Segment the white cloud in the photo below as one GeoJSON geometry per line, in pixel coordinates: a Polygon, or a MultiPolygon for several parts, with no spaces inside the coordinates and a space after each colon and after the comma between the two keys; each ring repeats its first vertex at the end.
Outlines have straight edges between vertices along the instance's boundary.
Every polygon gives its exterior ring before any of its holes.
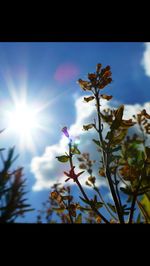
{"type": "MultiPolygon", "coordinates": [[[[59,182],[64,182],[65,178],[63,171],[69,170],[69,166],[65,163],[63,164],[59,162],[55,157],[63,154],[67,151],[68,147],[67,146],[68,140],[62,133],[59,143],[46,147],[44,152],[41,156],[33,158],[31,164],[31,171],[34,175],[36,181],[33,187],[33,190],[38,191],[45,189],[49,189],[54,183],[59,182]]],[[[69,129],[69,133],[72,138],[79,136],[80,140],[79,149],[80,147],[81,152],[90,152],[91,159],[95,159],[99,162],[99,155],[96,151],[95,145],[92,145],[92,139],[95,138],[97,139],[96,135],[95,130],[83,131],[83,124],[91,123],[96,116],[95,111],[95,104],[93,100],[93,102],[85,103],[82,97],[78,97],[75,101],[76,117],[76,121],[71,125],[69,129]]],[[[133,117],[131,116],[137,113],[144,108],[149,112],[150,103],[146,103],[142,106],[138,104],[132,105],[126,105],[125,107],[124,118],[128,119],[133,117]]],[[[104,109],[109,107],[113,109],[113,100],[110,105],[108,101],[103,100],[101,104],[101,108],[104,109]]],[[[88,174],[83,174],[80,178],[81,183],[84,185],[88,174]]],[[[106,185],[105,180],[98,180],[98,185],[104,186],[106,185]]],[[[81,171],[77,165],[77,161],[75,161],[76,168],[76,172],[81,171]]],[[[98,168],[98,163],[97,163],[94,170],[97,177],[96,172],[98,168]]],[[[106,128],[103,129],[106,131],[106,128]]]]}
{"type": "Polygon", "coordinates": [[[150,43],[145,43],[145,49],[142,60],[142,64],[144,68],[145,72],[146,75],[150,77],[150,43]]]}

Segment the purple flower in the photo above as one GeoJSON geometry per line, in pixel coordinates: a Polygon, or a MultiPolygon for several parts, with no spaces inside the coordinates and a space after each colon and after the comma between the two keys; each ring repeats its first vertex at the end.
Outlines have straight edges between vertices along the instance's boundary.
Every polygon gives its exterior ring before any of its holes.
{"type": "Polygon", "coordinates": [[[69,134],[67,128],[68,127],[64,127],[62,130],[62,131],[67,138],[69,138],[69,134]]]}

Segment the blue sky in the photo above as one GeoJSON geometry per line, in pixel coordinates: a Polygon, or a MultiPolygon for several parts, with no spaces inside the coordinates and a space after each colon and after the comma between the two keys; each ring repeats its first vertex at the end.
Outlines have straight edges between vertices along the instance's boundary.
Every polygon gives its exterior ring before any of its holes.
{"type": "MultiPolygon", "coordinates": [[[[6,147],[16,145],[16,153],[20,153],[20,157],[16,163],[16,166],[20,164],[25,166],[24,172],[27,179],[27,186],[29,202],[37,209],[41,209],[41,203],[48,199],[49,187],[42,188],[37,191],[32,190],[36,182],[35,170],[31,172],[31,161],[39,156],[40,160],[45,153],[46,147],[59,143],[61,136],[61,127],[65,125],[69,127],[75,123],[76,117],[77,107],[75,107],[75,103],[83,94],[76,81],[80,78],[85,79],[88,72],[95,71],[95,67],[97,63],[102,63],[103,66],[110,65],[112,70],[113,82],[108,89],[109,93],[113,95],[114,99],[127,105],[133,105],[138,104],[143,105],[150,100],[150,78],[146,72],[149,67],[150,57],[150,53],[148,53],[148,47],[143,43],[113,42],[103,43],[82,43],[78,42],[70,43],[44,43],[40,42],[34,43],[30,42],[22,43],[21,42],[7,43],[0,44],[0,105],[1,127],[7,128],[3,115],[4,110],[13,105],[11,94],[12,87],[16,95],[20,95],[23,86],[25,86],[28,100],[31,104],[43,104],[48,103],[46,108],[40,113],[42,122],[47,131],[39,131],[36,142],[36,152],[32,153],[29,149],[20,150],[18,143],[18,135],[2,133],[0,145],[6,147]],[[141,63],[147,50],[146,58],[143,64],[141,63]]],[[[35,213],[31,213],[26,216],[25,221],[31,222],[35,222],[35,213]]]]}

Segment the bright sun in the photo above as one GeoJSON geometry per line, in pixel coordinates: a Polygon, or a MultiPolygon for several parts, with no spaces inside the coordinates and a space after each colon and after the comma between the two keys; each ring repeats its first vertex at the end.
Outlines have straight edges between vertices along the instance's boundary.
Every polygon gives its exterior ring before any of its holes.
{"type": "Polygon", "coordinates": [[[25,148],[31,151],[31,152],[35,152],[37,143],[35,143],[40,137],[39,132],[40,134],[40,130],[45,131],[49,131],[42,123],[44,119],[41,115],[44,108],[45,109],[49,105],[48,103],[41,105],[40,104],[36,105],[32,103],[27,101],[25,97],[20,97],[18,98],[15,94],[15,100],[13,100],[13,104],[11,104],[11,107],[5,111],[5,118],[7,122],[7,126],[6,127],[10,135],[14,134],[17,138],[17,145],[18,145],[20,149],[24,150],[25,148]]]}
{"type": "Polygon", "coordinates": [[[33,109],[28,106],[25,104],[17,104],[13,112],[10,112],[9,116],[9,120],[10,126],[16,133],[26,136],[29,134],[32,134],[32,132],[36,127],[38,125],[37,120],[36,114],[33,109]]]}

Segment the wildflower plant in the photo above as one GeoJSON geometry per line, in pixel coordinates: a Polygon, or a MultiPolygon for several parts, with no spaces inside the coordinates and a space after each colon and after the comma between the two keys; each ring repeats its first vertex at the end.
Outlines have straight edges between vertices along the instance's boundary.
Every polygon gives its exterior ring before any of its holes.
{"type": "Polygon", "coordinates": [[[97,134],[97,139],[93,139],[92,141],[99,154],[99,170],[96,175],[101,179],[105,179],[109,188],[113,202],[108,202],[103,199],[101,188],[96,186],[96,181],[97,177],[93,175],[93,166],[95,162],[90,159],[90,154],[86,153],[81,154],[77,144],[75,145],[69,135],[67,127],[63,127],[62,131],[69,141],[68,145],[68,149],[65,154],[57,157],[58,161],[62,163],[68,163],[70,167],[69,172],[64,172],[64,180],[69,183],[72,179],[83,197],[79,196],[80,201],[75,204],[69,190],[64,187],[59,190],[57,186],[52,191],[50,195],[50,200],[53,200],[59,207],[57,208],[50,205],[55,212],[60,211],[63,218],[61,221],[67,223],[80,223],[84,222],[101,223],[150,223],[150,148],[146,141],[150,132],[150,116],[144,109],[140,113],[127,120],[123,118],[124,112],[124,105],[120,105],[117,109],[113,109],[101,110],[101,99],[108,101],[112,100],[112,95],[107,95],[102,93],[106,86],[112,82],[112,75],[110,65],[103,68],[101,64],[97,64],[96,68],[96,72],[88,74],[88,80],[79,79],[78,82],[82,90],[91,94],[87,97],[84,97],[84,101],[88,104],[91,100],[95,102],[96,114],[97,116],[92,123],[83,125],[83,130],[87,131],[93,128],[97,134]],[[85,184],[95,191],[93,198],[87,194],[80,181],[81,175],[86,171],[89,176],[85,184]],[[128,135],[128,129],[135,126],[140,128],[141,134],[128,135]],[[81,171],[77,173],[73,157],[77,157],[81,171]],[[107,124],[108,128],[107,134],[104,135],[104,124],[107,124]],[[104,215],[104,207],[107,214],[108,215],[104,215]],[[64,192],[69,194],[64,196],[64,192]]]}

